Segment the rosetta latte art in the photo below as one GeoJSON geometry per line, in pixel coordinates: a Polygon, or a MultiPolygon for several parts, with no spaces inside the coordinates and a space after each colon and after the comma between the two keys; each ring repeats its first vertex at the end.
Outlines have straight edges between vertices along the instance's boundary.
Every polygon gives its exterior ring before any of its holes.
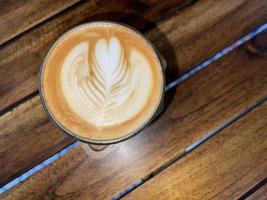
{"type": "Polygon", "coordinates": [[[100,127],[114,125],[121,123],[132,118],[142,109],[146,102],[149,95],[151,80],[140,73],[150,69],[149,65],[144,55],[134,48],[126,51],[117,37],[112,37],[108,39],[102,38],[91,45],[89,41],[85,41],[78,44],[69,52],[64,61],[61,71],[61,82],[63,94],[73,111],[92,124],[100,127]]]}

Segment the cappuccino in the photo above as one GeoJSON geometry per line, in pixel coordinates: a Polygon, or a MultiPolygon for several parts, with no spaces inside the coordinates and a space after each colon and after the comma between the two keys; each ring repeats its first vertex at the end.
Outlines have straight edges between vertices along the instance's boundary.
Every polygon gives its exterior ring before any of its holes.
{"type": "Polygon", "coordinates": [[[124,137],[143,128],[151,119],[157,110],[161,101],[164,90],[164,81],[161,63],[156,52],[151,46],[151,44],[138,33],[130,28],[115,23],[105,22],[97,22],[81,25],[72,29],[59,38],[52,47],[47,55],[41,70],[41,91],[43,100],[47,109],[53,120],[67,132],[81,139],[97,141],[103,140],[108,141],[124,137]]]}

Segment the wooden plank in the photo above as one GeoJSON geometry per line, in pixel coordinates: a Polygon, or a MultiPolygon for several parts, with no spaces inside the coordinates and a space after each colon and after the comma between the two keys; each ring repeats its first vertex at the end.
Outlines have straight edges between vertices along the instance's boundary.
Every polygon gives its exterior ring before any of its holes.
{"type": "Polygon", "coordinates": [[[0,38],[0,45],[16,36],[30,28],[36,25],[54,15],[62,11],[80,1],[81,0],[67,0],[63,1],[57,0],[45,0],[47,1],[39,0],[10,0],[8,1],[4,0],[0,0],[0,22],[1,26],[0,33],[1,37],[0,38]]]}
{"type": "MultiPolygon", "coordinates": [[[[72,139],[62,134],[58,134],[58,131],[51,127],[46,116],[41,107],[39,97],[35,96],[33,99],[18,107],[0,118],[1,122],[0,127],[1,132],[0,137],[1,138],[0,147],[1,168],[0,177],[0,184],[4,184],[16,176],[35,165],[49,156],[53,153],[61,149],[72,142],[72,139]],[[20,135],[27,136],[28,141],[20,135]],[[5,143],[11,144],[6,147],[5,143]],[[14,119],[19,119],[22,121],[16,120],[14,123],[14,119]],[[8,128],[12,125],[12,129],[8,128]],[[6,162],[11,160],[13,162],[6,162]],[[18,138],[15,140],[12,138],[18,138]]],[[[154,2],[148,2],[148,4],[140,3],[133,1],[130,3],[125,3],[125,1],[118,1],[121,3],[113,4],[117,1],[110,1],[111,4],[105,4],[100,1],[95,5],[91,1],[85,3],[71,11],[59,16],[59,17],[45,25],[42,29],[37,28],[38,35],[35,35],[36,31],[25,36],[27,39],[34,38],[36,41],[40,39],[40,30],[52,34],[52,38],[53,38],[68,27],[78,22],[86,17],[107,11],[113,11],[120,8],[120,6],[132,13],[138,13],[144,17],[153,17],[153,20],[159,20],[160,16],[165,16],[161,13],[166,9],[170,12],[172,7],[177,8],[177,6],[190,1],[182,0],[170,1],[166,1],[160,6],[154,2]],[[80,19],[72,15],[79,13],[80,12],[85,15],[80,19]],[[46,30],[47,27],[57,27],[56,32],[50,30],[46,30]],[[90,12],[96,8],[98,8],[98,12],[90,12]],[[146,6],[144,11],[141,5],[146,6]],[[68,26],[64,24],[68,22],[68,26]]],[[[22,78],[23,84],[27,85],[29,81],[30,83],[36,85],[38,80],[34,80],[26,74],[29,74],[20,68],[22,66],[17,65],[18,68],[14,71],[11,62],[8,68],[0,67],[0,74],[5,74],[10,78],[5,79],[8,87],[18,79],[22,78]],[[12,77],[13,73],[18,75],[12,77]]],[[[21,48],[26,47],[31,49],[27,49],[22,55],[31,55],[34,57],[26,57],[30,63],[32,59],[39,62],[40,58],[31,54],[32,48],[21,42],[16,42],[11,44],[18,44],[21,48]]],[[[129,18],[129,21],[139,27],[143,27],[149,25],[148,23],[129,18]]],[[[40,50],[38,44],[34,43],[35,49],[35,53],[40,50]]],[[[0,91],[3,91],[5,84],[0,83],[0,91]]],[[[24,63],[24,59],[19,57],[20,61],[15,61],[18,63],[24,63]]],[[[7,102],[5,98],[1,95],[0,101],[7,102]]],[[[31,64],[29,63],[27,70],[31,70],[32,74],[31,64]]],[[[18,92],[23,93],[25,88],[23,87],[18,92]]],[[[40,40],[40,44],[47,46],[46,42],[42,43],[40,40]]],[[[18,93],[14,94],[12,93],[11,99],[15,95],[19,95],[18,93]]],[[[49,34],[45,39],[49,40],[49,34]]]]}
{"type": "Polygon", "coordinates": [[[191,6],[184,9],[179,9],[174,16],[164,22],[152,25],[163,15],[170,15],[165,11],[171,8],[175,8],[183,1],[179,0],[175,1],[169,0],[161,1],[150,6],[143,3],[135,3],[129,4],[125,1],[111,0],[107,2],[95,4],[91,2],[86,2],[80,6],[72,9],[71,11],[64,13],[56,18],[48,21],[21,38],[3,48],[0,53],[0,74],[4,74],[8,78],[0,80],[0,111],[30,94],[37,89],[37,73],[43,57],[48,48],[56,38],[71,27],[85,21],[104,19],[112,19],[118,21],[126,22],[141,30],[148,26],[156,26],[153,30],[146,34],[146,35],[158,48],[161,53],[167,58],[169,66],[173,66],[169,69],[170,79],[177,76],[177,73],[182,73],[188,70],[193,66],[212,55],[215,52],[230,44],[238,38],[246,34],[267,20],[267,0],[257,0],[253,1],[247,0],[224,0],[226,1],[216,0],[198,1],[191,6]],[[123,10],[125,15],[123,15],[117,13],[123,10]]]}
{"type": "Polygon", "coordinates": [[[158,21],[161,18],[172,13],[172,11],[192,0],[166,0],[159,4],[160,0],[150,3],[145,3],[134,0],[129,1],[113,0],[107,1],[103,0],[91,1],[85,1],[58,15],[50,19],[18,38],[14,41],[2,47],[0,53],[0,74],[4,74],[7,78],[0,80],[0,111],[17,101],[37,90],[37,76],[40,64],[41,64],[47,50],[58,37],[67,30],[76,25],[82,23],[95,20],[113,20],[125,22],[138,28],[146,28],[151,27],[152,22],[158,21]],[[121,13],[123,10],[124,14],[121,13]]]}
{"type": "MultiPolygon", "coordinates": [[[[101,152],[94,152],[84,146],[80,146],[75,150],[81,155],[71,154],[67,154],[52,165],[44,169],[27,180],[22,184],[15,187],[3,195],[3,199],[43,199],[47,193],[51,199],[109,199],[126,188],[136,180],[144,177],[171,157],[202,137],[208,132],[221,125],[226,120],[240,112],[267,94],[267,72],[266,68],[267,56],[254,57],[248,56],[247,48],[243,46],[188,79],[176,88],[174,97],[167,103],[167,107],[164,113],[151,125],[145,129],[142,133],[131,139],[123,143],[111,146],[101,152]],[[77,166],[74,169],[65,169],[65,165],[77,166]],[[49,182],[45,182],[47,177],[51,177],[49,182]],[[82,160],[76,161],[81,156],[84,158],[82,160]],[[57,169],[62,169],[62,173],[58,172],[57,169]]],[[[172,95],[171,91],[168,95],[172,95]]]]}
{"type": "Polygon", "coordinates": [[[214,137],[202,145],[196,150],[179,160],[174,164],[144,184],[128,195],[125,199],[143,200],[144,199],[205,199],[235,199],[248,190],[253,185],[262,179],[266,175],[267,165],[267,117],[267,102],[249,113],[214,137]]]}
{"type": "MultiPolygon", "coordinates": [[[[155,28],[146,34],[158,46],[162,53],[167,59],[170,66],[168,76],[170,79],[178,76],[176,70],[178,69],[183,72],[189,69],[201,59],[215,52],[226,45],[231,41],[239,37],[256,24],[258,24],[265,18],[264,14],[254,18],[254,24],[247,20],[243,23],[244,28],[241,32],[236,30],[229,34],[227,27],[231,28],[231,21],[236,23],[246,16],[247,10],[249,14],[251,9],[257,9],[244,1],[240,1],[241,7],[229,2],[224,10],[220,10],[223,4],[219,2],[209,1],[202,1],[187,8],[190,11],[180,11],[174,16],[161,23],[155,28]],[[226,19],[222,21],[221,26],[213,26],[213,30],[208,27],[217,23],[218,19],[226,19]],[[201,16],[207,8],[214,16],[207,15],[201,16]],[[201,26],[205,27],[210,31],[204,32],[199,32],[201,26]],[[191,20],[184,24],[177,24],[184,19],[191,20]],[[238,15],[228,14],[235,10],[237,11],[238,15]],[[217,35],[224,36],[225,40],[220,40],[217,35]],[[193,40],[194,36],[200,39],[197,43],[193,40]],[[206,46],[209,46],[212,51],[206,50],[206,46]],[[190,12],[195,14],[190,18],[190,12]],[[160,32],[167,35],[163,37],[160,32]],[[180,44],[173,49],[176,44],[180,44]],[[249,23],[245,26],[248,21],[249,23]]],[[[9,176],[0,179],[2,184],[15,176],[32,167],[39,161],[44,159],[54,152],[59,150],[74,140],[68,139],[63,135],[59,135],[56,131],[51,129],[52,134],[58,134],[55,136],[42,140],[47,142],[40,142],[39,137],[44,138],[50,130],[40,131],[36,134],[35,130],[27,132],[32,144],[37,151],[32,153],[31,149],[25,150],[25,154],[16,154],[19,149],[22,141],[18,140],[9,141],[11,147],[17,146],[18,149],[3,147],[2,150],[3,158],[11,156],[15,160],[25,160],[26,162],[19,167],[8,167],[13,166],[12,162],[4,168],[8,171],[2,171],[2,176],[7,175],[9,176]],[[50,138],[58,138],[50,142],[50,138]],[[38,149],[40,145],[44,147],[38,149]],[[46,153],[42,152],[44,148],[46,153]]],[[[19,63],[24,63],[24,59],[20,56],[15,59],[17,64],[13,65],[9,62],[1,68],[8,79],[0,79],[0,86],[2,92],[6,85],[10,86],[21,78],[19,85],[14,88],[16,89],[5,97],[11,98],[24,94],[28,87],[28,82],[32,86],[37,84],[36,76],[37,70],[32,68],[30,61],[39,62],[39,50],[36,42],[26,48],[23,54],[26,56],[31,55],[26,59],[28,63],[22,71],[19,63]],[[18,74],[12,78],[13,74],[18,74]],[[34,49],[34,55],[31,54],[34,49]],[[5,81],[2,85],[1,81],[5,81]],[[35,75],[28,75],[32,73],[35,75]]],[[[79,22],[80,19],[72,15],[68,13],[59,17],[58,21],[51,21],[41,29],[45,33],[52,35],[52,39],[47,37],[42,39],[49,40],[53,40],[54,36],[65,30],[69,26],[79,22]],[[55,27],[47,30],[44,27],[55,27]],[[63,22],[64,19],[68,19],[67,22],[63,22]],[[51,31],[56,29],[56,32],[51,31]],[[70,25],[63,25],[66,23],[70,25]]],[[[167,9],[167,5],[171,6],[174,1],[164,1],[166,4],[161,4],[160,8],[155,4],[151,3],[152,8],[146,12],[140,10],[140,15],[144,14],[147,18],[155,16],[167,9]]],[[[95,8],[90,4],[86,3],[79,7],[74,9],[69,13],[75,13],[83,11],[85,16],[91,16],[90,9],[95,8]],[[88,13],[84,8],[88,8],[88,13]]],[[[22,114],[25,119],[34,119],[34,113],[41,112],[39,106],[33,106],[33,110],[40,110],[22,114]]],[[[30,40],[31,37],[37,42],[40,38],[41,33],[37,30],[30,33],[32,36],[24,36],[30,40]]],[[[25,127],[39,127],[38,120],[31,120],[30,123],[25,120],[24,123],[29,125],[22,125],[25,127]]],[[[142,23],[129,17],[129,21],[139,27],[143,27],[148,23],[142,23]]],[[[16,136],[21,134],[20,128],[7,132],[11,135],[16,136]]],[[[99,12],[104,12],[105,5],[98,4],[99,12]]],[[[20,108],[14,111],[14,116],[21,115],[20,108]]],[[[0,101],[6,102],[4,93],[1,97],[0,101]]],[[[28,40],[23,37],[20,41],[28,42],[28,40]]],[[[39,41],[39,44],[46,45],[45,42],[39,41]]],[[[24,43],[18,42],[22,49],[24,43]]],[[[34,102],[39,102],[36,96],[34,102]]],[[[44,117],[43,113],[37,113],[41,116],[44,117]]],[[[5,116],[3,116],[3,121],[7,120],[5,116]]],[[[109,7],[113,9],[119,9],[116,7],[109,7]]],[[[262,13],[261,9],[256,13],[262,13]]],[[[3,127],[3,131],[9,129],[3,127]]],[[[180,3],[177,0],[176,4],[180,3]]]]}
{"type": "Polygon", "coordinates": [[[70,138],[62,134],[56,129],[52,125],[48,119],[46,114],[41,106],[39,96],[37,96],[8,113],[0,118],[0,156],[1,160],[0,165],[1,170],[0,175],[0,180],[1,184],[7,182],[21,173],[21,170],[28,169],[39,163],[44,159],[50,156],[54,153],[59,150],[58,147],[63,147],[67,145],[71,142],[70,138]]]}
{"type": "Polygon", "coordinates": [[[267,184],[265,181],[265,184],[253,193],[246,199],[248,200],[265,200],[267,196],[267,184]]]}

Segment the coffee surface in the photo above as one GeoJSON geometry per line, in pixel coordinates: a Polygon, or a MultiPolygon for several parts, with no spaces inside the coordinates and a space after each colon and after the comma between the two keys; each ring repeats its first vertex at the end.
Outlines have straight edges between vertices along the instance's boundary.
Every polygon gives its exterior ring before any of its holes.
{"type": "Polygon", "coordinates": [[[103,22],[85,24],[71,30],[63,35],[53,46],[49,52],[44,63],[42,74],[42,91],[44,100],[50,113],[56,121],[67,130],[77,136],[94,140],[110,140],[122,137],[144,126],[154,114],[160,102],[163,90],[163,81],[161,65],[157,55],[145,39],[134,31],[121,25],[103,22]]]}

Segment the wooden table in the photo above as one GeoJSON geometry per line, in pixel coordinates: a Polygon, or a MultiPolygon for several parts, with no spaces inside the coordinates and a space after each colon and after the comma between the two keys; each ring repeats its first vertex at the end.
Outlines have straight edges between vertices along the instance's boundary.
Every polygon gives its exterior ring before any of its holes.
{"type": "Polygon", "coordinates": [[[124,0],[93,0],[89,1],[73,0],[0,0],[0,108],[1,112],[0,123],[0,182],[2,187],[14,180],[24,179],[25,173],[41,163],[45,164],[50,157],[75,142],[52,126],[41,105],[37,88],[37,75],[40,65],[49,46],[63,33],[72,27],[84,22],[99,20],[113,20],[126,23],[140,30],[151,40],[168,62],[167,76],[167,84],[179,82],[166,94],[166,108],[163,114],[141,133],[128,141],[111,146],[100,152],[94,152],[85,145],[75,143],[76,147],[25,180],[1,194],[0,199],[120,199],[267,199],[267,48],[267,33],[264,31],[240,46],[235,42],[267,22],[267,0],[124,0]],[[204,61],[233,43],[233,50],[210,64],[204,61]],[[204,65],[196,66],[204,62],[204,65]]]}

